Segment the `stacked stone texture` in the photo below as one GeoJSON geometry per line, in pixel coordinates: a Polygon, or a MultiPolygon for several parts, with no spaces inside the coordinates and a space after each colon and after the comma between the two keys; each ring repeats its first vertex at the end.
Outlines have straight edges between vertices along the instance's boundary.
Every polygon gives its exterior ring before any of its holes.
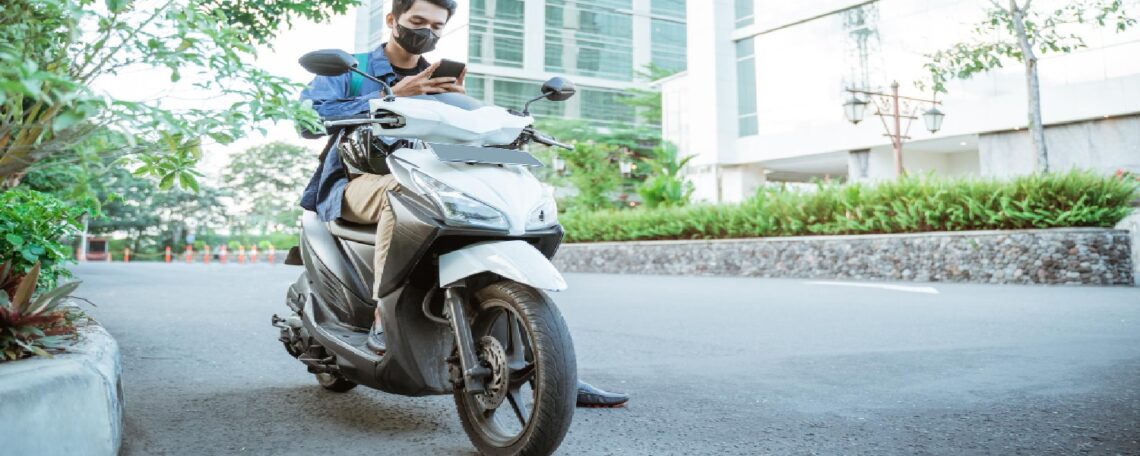
{"type": "Polygon", "coordinates": [[[1127,285],[1134,284],[1129,231],[1094,229],[1056,229],[1050,230],[908,234],[902,235],[833,236],[704,241],[663,241],[564,245],[553,260],[564,272],[830,279],[987,283],[1001,284],[1127,285]]]}

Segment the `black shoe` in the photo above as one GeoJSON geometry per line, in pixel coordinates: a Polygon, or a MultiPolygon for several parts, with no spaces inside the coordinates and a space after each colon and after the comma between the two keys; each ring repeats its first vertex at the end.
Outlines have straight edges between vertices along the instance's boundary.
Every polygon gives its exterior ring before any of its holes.
{"type": "Polygon", "coordinates": [[[599,389],[585,382],[579,381],[577,388],[577,407],[605,408],[615,408],[622,407],[629,401],[629,396],[625,394],[609,392],[599,389]]]}
{"type": "Polygon", "coordinates": [[[377,355],[382,355],[386,353],[386,346],[384,334],[382,326],[374,322],[366,342],[366,347],[377,355]]]}

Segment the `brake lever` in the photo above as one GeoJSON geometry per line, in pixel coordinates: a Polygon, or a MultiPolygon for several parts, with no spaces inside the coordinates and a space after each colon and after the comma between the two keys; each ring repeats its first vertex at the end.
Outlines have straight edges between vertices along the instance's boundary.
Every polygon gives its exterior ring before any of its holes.
{"type": "Polygon", "coordinates": [[[565,144],[552,140],[551,139],[552,146],[556,146],[562,148],[566,150],[571,151],[575,150],[573,146],[565,144]]]}
{"type": "Polygon", "coordinates": [[[574,150],[574,147],[557,141],[554,138],[534,130],[531,130],[531,135],[535,141],[545,145],[550,146],[559,147],[570,151],[574,150]]]}

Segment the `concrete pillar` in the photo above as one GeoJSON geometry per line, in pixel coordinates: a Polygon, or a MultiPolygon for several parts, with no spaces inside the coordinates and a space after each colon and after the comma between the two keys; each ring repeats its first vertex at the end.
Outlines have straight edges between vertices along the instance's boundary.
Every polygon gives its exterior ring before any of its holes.
{"type": "MultiPolygon", "coordinates": [[[[693,166],[708,165],[717,166],[735,161],[738,126],[737,89],[735,44],[731,37],[735,28],[734,11],[734,0],[687,1],[687,47],[688,57],[687,84],[691,90],[685,95],[688,106],[688,130],[700,135],[699,148],[690,152],[698,156],[693,161],[693,166]]],[[[718,191],[717,201],[724,200],[724,191],[718,191]]],[[[717,187],[723,189],[723,177],[717,187]]]]}
{"type": "Polygon", "coordinates": [[[652,24],[651,15],[652,9],[650,0],[633,0],[632,4],[633,14],[632,21],[633,71],[634,79],[636,80],[636,74],[641,71],[652,62],[652,24]]]}
{"type": "Polygon", "coordinates": [[[537,74],[545,72],[545,26],[546,0],[525,0],[524,5],[524,68],[528,73],[537,74]]]}

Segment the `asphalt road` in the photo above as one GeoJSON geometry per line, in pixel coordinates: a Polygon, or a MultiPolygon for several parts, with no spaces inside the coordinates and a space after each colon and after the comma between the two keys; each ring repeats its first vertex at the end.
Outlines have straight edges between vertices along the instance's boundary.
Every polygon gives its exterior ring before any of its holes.
{"type": "MultiPolygon", "coordinates": [[[[555,296],[572,330],[582,379],[634,395],[629,407],[617,410],[580,409],[559,454],[589,455],[862,454],[1026,454],[1140,454],[1140,289],[946,285],[854,286],[801,281],[592,275],[568,275],[571,290],[555,296]]],[[[286,266],[91,264],[76,269],[84,284],[78,293],[99,305],[91,311],[119,340],[123,353],[126,411],[124,455],[301,455],[420,454],[473,455],[449,397],[405,398],[360,388],[342,396],[324,391],[279,345],[269,315],[283,311],[285,290],[300,270],[286,266]]]]}

